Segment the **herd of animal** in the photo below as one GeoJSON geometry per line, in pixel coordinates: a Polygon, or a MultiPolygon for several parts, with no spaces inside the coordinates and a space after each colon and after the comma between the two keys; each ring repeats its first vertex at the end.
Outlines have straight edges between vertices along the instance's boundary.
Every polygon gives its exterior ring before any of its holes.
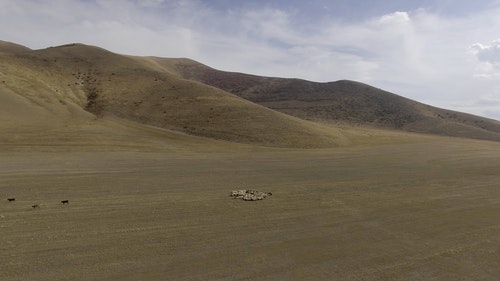
{"type": "MultiPolygon", "coordinates": [[[[7,200],[9,203],[17,201],[16,200],[16,198],[12,197],[11,198],[7,198],[7,200]]],[[[69,200],[63,200],[59,201],[64,205],[69,204],[69,200]]],[[[40,205],[38,204],[33,204],[35,205],[30,206],[34,209],[40,208],[40,205]]]]}
{"type": "Polygon", "coordinates": [[[272,195],[272,193],[270,192],[263,192],[254,190],[244,189],[242,190],[235,190],[231,192],[230,196],[231,196],[236,199],[241,199],[245,201],[256,201],[265,199],[267,197],[272,195]]]}

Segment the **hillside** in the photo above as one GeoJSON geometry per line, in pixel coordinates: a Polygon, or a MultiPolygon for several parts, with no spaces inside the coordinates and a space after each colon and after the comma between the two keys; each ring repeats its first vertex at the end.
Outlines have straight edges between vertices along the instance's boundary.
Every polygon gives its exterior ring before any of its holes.
{"type": "Polygon", "coordinates": [[[431,107],[357,82],[345,81],[318,83],[295,79],[272,78],[218,71],[191,60],[128,56],[113,53],[101,48],[79,44],[69,44],[35,51],[13,43],[0,42],[0,127],[4,133],[0,139],[1,143],[37,143],[68,142],[76,144],[86,142],[97,143],[101,139],[110,145],[116,142],[124,146],[131,135],[146,135],[136,141],[140,143],[151,137],[151,130],[161,130],[160,134],[154,133],[157,143],[177,141],[184,142],[191,136],[197,137],[193,143],[200,143],[200,137],[205,139],[264,146],[313,148],[387,142],[392,139],[407,140],[416,137],[396,132],[413,132],[500,141],[500,122],[466,114],[431,107]]]}
{"type": "Polygon", "coordinates": [[[217,70],[191,60],[183,59],[157,59],[164,67],[187,79],[198,81],[227,91],[256,103],[281,112],[304,119],[329,123],[346,123],[352,125],[366,125],[381,128],[440,135],[500,141],[500,122],[490,119],[454,111],[437,108],[414,101],[362,83],[347,80],[325,83],[317,83],[304,80],[264,77],[239,73],[227,72],[217,70]]]}
{"type": "Polygon", "coordinates": [[[0,89],[2,96],[0,127],[7,128],[25,128],[29,132],[34,128],[45,132],[54,128],[71,127],[75,124],[85,124],[97,119],[118,118],[185,134],[219,140],[268,146],[291,147],[328,147],[340,145],[348,142],[342,130],[321,125],[284,114],[256,104],[219,89],[197,82],[184,79],[166,70],[149,58],[133,57],[115,54],[100,48],[78,44],[70,44],[41,50],[33,50],[6,47],[0,56],[0,89]]]}
{"type": "Polygon", "coordinates": [[[11,53],[9,54],[16,53],[20,53],[24,52],[31,51],[31,49],[21,45],[13,43],[0,40],[0,54],[3,53],[11,53]]]}

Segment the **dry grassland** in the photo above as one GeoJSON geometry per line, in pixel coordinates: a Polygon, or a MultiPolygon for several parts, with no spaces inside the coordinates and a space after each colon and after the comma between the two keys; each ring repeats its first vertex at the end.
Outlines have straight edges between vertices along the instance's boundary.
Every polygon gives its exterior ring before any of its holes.
{"type": "Polygon", "coordinates": [[[0,281],[36,280],[411,280],[500,280],[500,143],[427,136],[365,127],[364,119],[385,123],[414,122],[408,130],[481,139],[498,140],[499,122],[431,108],[387,93],[368,94],[355,83],[347,82],[340,92],[333,91],[332,84],[313,85],[309,82],[290,80],[278,88],[273,79],[210,71],[197,73],[195,62],[117,55],[96,47],[74,44],[34,51],[0,40],[0,281]],[[355,126],[350,123],[320,124],[289,116],[196,81],[199,74],[237,94],[257,85],[251,93],[279,99],[275,105],[314,120],[361,115],[355,126]],[[265,200],[253,202],[232,199],[228,194],[233,190],[246,188],[273,193],[265,200]],[[327,108],[318,108],[334,93],[341,95],[327,108]],[[375,105],[392,110],[377,112],[375,105]],[[260,85],[255,79],[273,82],[260,85]]]}
{"type": "Polygon", "coordinates": [[[321,150],[249,149],[231,152],[106,152],[84,151],[34,152],[0,152],[0,280],[334,280],[499,280],[500,273],[500,144],[441,138],[430,138],[421,142],[321,150]],[[228,195],[231,190],[243,188],[272,192],[272,196],[262,201],[252,202],[231,199],[228,195]],[[17,201],[8,203],[6,197],[15,197],[17,201]],[[60,204],[63,199],[70,200],[68,205],[60,204]],[[32,204],[39,204],[40,208],[32,209],[32,204]]]}

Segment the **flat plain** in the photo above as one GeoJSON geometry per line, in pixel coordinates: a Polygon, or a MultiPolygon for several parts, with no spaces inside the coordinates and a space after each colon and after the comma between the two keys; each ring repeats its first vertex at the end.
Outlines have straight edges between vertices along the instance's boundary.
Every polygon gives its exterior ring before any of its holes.
{"type": "Polygon", "coordinates": [[[220,150],[195,152],[185,151],[93,151],[89,149],[53,151],[0,151],[0,280],[348,280],[499,280],[500,273],[500,143],[437,137],[422,137],[410,142],[328,149],[299,149],[249,148],[227,152],[220,150]],[[274,194],[263,201],[249,202],[228,197],[231,190],[249,188],[274,194]],[[15,197],[16,201],[8,203],[7,197],[15,197]],[[69,204],[61,204],[60,200],[69,200],[69,204]]]}

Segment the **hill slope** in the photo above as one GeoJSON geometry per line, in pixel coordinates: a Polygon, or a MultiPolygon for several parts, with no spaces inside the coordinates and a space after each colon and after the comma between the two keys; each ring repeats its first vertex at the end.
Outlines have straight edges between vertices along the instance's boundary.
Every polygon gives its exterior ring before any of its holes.
{"type": "MultiPolygon", "coordinates": [[[[161,129],[169,135],[168,140],[178,139],[179,133],[186,137],[190,135],[204,138],[249,144],[282,147],[330,147],[342,145],[383,142],[395,137],[394,129],[407,131],[500,141],[500,122],[466,114],[431,107],[357,82],[345,81],[318,83],[295,79],[272,78],[219,71],[187,59],[170,59],[119,55],[100,48],[81,44],[71,44],[39,50],[31,50],[23,46],[0,41],[0,127],[4,133],[0,141],[7,143],[22,139],[34,142],[67,139],[80,142],[85,134],[87,141],[103,133],[113,140],[119,135],[129,138],[131,134],[149,134],[151,129],[143,127],[133,132],[124,128],[136,123],[161,129]],[[368,129],[366,125],[380,129],[368,129]],[[394,130],[389,132],[379,128],[394,130]]],[[[415,137],[399,135],[399,140],[415,137]]]]}
{"type": "Polygon", "coordinates": [[[329,147],[346,143],[346,138],[341,130],[310,122],[278,112],[251,102],[214,87],[181,78],[162,67],[149,58],[133,57],[115,54],[100,48],[78,44],[70,44],[62,46],[33,51],[28,49],[18,53],[19,48],[6,48],[0,55],[0,89],[4,103],[0,107],[3,113],[0,123],[2,127],[26,125],[42,128],[48,124],[64,126],[77,122],[87,122],[95,118],[112,116],[165,129],[214,139],[253,144],[284,147],[329,147]]]}
{"type": "Polygon", "coordinates": [[[269,108],[294,116],[305,119],[330,123],[345,123],[359,125],[367,125],[376,127],[431,134],[500,141],[500,122],[494,120],[454,111],[442,109],[423,104],[361,83],[347,80],[325,83],[318,83],[302,80],[265,77],[238,73],[219,71],[191,60],[183,59],[158,59],[158,62],[171,71],[185,78],[201,82],[224,90],[269,108]]]}
{"type": "Polygon", "coordinates": [[[3,53],[20,53],[24,52],[31,51],[31,49],[21,45],[13,43],[0,40],[0,54],[3,53]]]}

